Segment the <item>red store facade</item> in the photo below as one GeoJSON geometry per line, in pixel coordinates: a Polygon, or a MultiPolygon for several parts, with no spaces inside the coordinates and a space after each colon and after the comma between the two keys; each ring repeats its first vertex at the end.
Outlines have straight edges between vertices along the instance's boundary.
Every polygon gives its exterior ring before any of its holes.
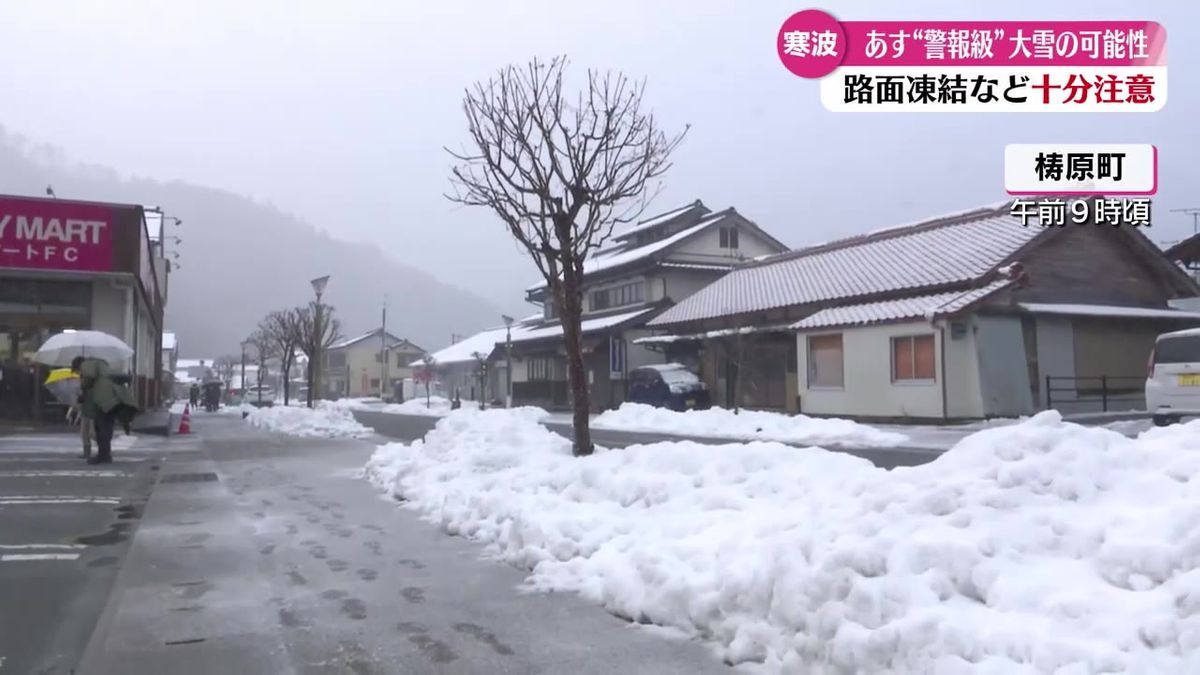
{"type": "Polygon", "coordinates": [[[128,369],[133,377],[135,394],[143,408],[155,407],[160,399],[161,346],[167,265],[162,258],[157,233],[152,241],[142,206],[0,195],[0,424],[61,421],[63,408],[52,401],[41,385],[48,369],[33,362],[34,351],[50,336],[65,329],[94,329],[115,335],[135,349],[135,355],[128,369]]]}

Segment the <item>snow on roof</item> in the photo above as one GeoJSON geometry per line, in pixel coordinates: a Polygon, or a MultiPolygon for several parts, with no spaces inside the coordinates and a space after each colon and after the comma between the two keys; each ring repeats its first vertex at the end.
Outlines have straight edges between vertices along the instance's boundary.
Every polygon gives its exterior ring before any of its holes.
{"type": "MultiPolygon", "coordinates": [[[[600,330],[621,324],[653,311],[657,308],[652,307],[619,314],[583,320],[581,326],[583,333],[600,330]]],[[[512,338],[513,343],[523,342],[556,337],[562,334],[562,324],[553,324],[534,328],[524,328],[518,331],[514,326],[512,338]]]]}
{"type": "Polygon", "coordinates": [[[212,367],[215,361],[216,360],[207,358],[203,359],[177,359],[175,368],[180,369],[198,367],[212,367]]]}
{"type": "MultiPolygon", "coordinates": [[[[442,365],[474,361],[474,352],[490,354],[498,343],[504,342],[506,337],[506,327],[502,326],[493,327],[467,337],[432,354],[436,364],[442,365]]],[[[543,314],[534,314],[514,322],[512,329],[513,339],[526,326],[542,320],[543,314]]],[[[416,367],[422,365],[422,360],[416,360],[410,363],[410,367],[416,367]]]]}
{"type": "Polygon", "coordinates": [[[637,233],[665,224],[693,210],[705,213],[710,212],[699,199],[689,204],[645,219],[634,226],[614,236],[614,241],[622,241],[637,233]]]}
{"type": "Polygon", "coordinates": [[[977,301],[981,300],[1012,283],[1011,279],[1004,279],[976,289],[910,297],[834,307],[821,310],[792,325],[792,329],[801,330],[846,326],[863,326],[888,321],[908,319],[931,319],[956,312],[977,301]]]}
{"type": "Polygon", "coordinates": [[[1176,309],[1080,304],[1034,303],[1019,303],[1021,308],[1033,313],[1046,314],[1059,314],[1081,316],[1144,318],[1178,319],[1200,321],[1200,312],[1189,312],[1176,309]]]}
{"type": "Polygon", "coordinates": [[[173,332],[164,332],[162,336],[162,349],[167,350],[173,350],[176,348],[177,342],[176,334],[173,332]]]}
{"type": "MultiPolygon", "coordinates": [[[[624,244],[609,246],[597,251],[584,264],[584,276],[635,262],[644,259],[685,239],[721,221],[731,213],[732,208],[724,211],[707,215],[697,223],[670,236],[639,247],[630,247],[624,244]]],[[[540,281],[526,288],[527,293],[547,287],[544,281],[540,281]]]]}
{"type": "Polygon", "coordinates": [[[911,290],[977,281],[1047,229],[1024,226],[1003,207],[994,210],[976,209],[957,221],[940,217],[921,224],[874,235],[866,235],[787,253],[769,260],[742,266],[683,300],[650,322],[652,327],[785,307],[860,297],[888,291],[911,290]]]}
{"type": "MultiPolygon", "coordinates": [[[[353,338],[346,339],[332,345],[327,349],[332,350],[340,349],[351,346],[370,338],[379,336],[382,329],[374,329],[366,333],[353,338]]],[[[401,339],[388,332],[388,338],[392,341],[401,341],[401,339]]]]}

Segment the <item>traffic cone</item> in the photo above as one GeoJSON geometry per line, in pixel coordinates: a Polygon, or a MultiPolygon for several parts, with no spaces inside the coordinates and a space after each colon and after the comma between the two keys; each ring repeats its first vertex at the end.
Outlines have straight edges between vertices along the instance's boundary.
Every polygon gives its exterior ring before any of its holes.
{"type": "Polygon", "coordinates": [[[187,434],[191,433],[190,426],[190,405],[185,404],[185,409],[183,413],[178,432],[180,434],[187,434]]]}

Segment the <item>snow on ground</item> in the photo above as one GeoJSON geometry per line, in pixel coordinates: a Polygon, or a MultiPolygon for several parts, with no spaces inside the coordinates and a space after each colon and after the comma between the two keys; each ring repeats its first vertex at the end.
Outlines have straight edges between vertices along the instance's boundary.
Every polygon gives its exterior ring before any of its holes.
{"type": "MultiPolygon", "coordinates": [[[[251,406],[247,421],[254,426],[268,430],[296,436],[338,438],[362,438],[372,436],[373,430],[358,423],[348,409],[331,406],[319,406],[313,409],[299,407],[283,406],[256,408],[251,406]]],[[[241,415],[241,409],[236,407],[227,407],[222,410],[232,410],[241,415]]]]}
{"type": "MultiPolygon", "coordinates": [[[[397,404],[390,404],[383,406],[380,410],[388,413],[433,416],[445,416],[451,412],[451,401],[443,397],[435,396],[429,396],[428,402],[424,396],[419,396],[397,404]]],[[[462,401],[464,408],[473,406],[478,407],[478,402],[462,401]]]]}
{"type": "Polygon", "coordinates": [[[848,454],[762,442],[709,446],[688,442],[656,443],[572,459],[569,441],[539,426],[535,411],[461,411],[440,420],[423,442],[381,445],[368,464],[366,475],[448,532],[486,542],[490,553],[531,570],[527,584],[538,590],[570,590],[636,621],[674,627],[714,642],[730,662],[760,661],[769,673],[828,673],[1200,672],[1200,422],[1150,430],[1133,440],[1108,430],[1064,423],[1057,412],[1042,413],[1025,422],[977,432],[928,465],[885,471],[848,454]]]}
{"type": "Polygon", "coordinates": [[[883,431],[874,427],[843,419],[819,418],[762,411],[743,410],[736,414],[731,410],[720,408],[682,412],[635,403],[624,403],[618,409],[605,411],[594,419],[593,424],[596,428],[742,440],[766,440],[802,444],[822,445],[837,444],[860,446],[897,446],[909,440],[906,435],[892,431],[883,431]]]}

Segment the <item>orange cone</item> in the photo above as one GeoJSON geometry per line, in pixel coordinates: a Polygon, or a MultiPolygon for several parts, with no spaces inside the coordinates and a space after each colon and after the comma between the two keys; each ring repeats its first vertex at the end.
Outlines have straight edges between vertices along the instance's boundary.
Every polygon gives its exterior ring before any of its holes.
{"type": "Polygon", "coordinates": [[[185,409],[183,413],[178,432],[180,434],[187,434],[191,433],[190,426],[190,405],[185,404],[185,409]]]}

